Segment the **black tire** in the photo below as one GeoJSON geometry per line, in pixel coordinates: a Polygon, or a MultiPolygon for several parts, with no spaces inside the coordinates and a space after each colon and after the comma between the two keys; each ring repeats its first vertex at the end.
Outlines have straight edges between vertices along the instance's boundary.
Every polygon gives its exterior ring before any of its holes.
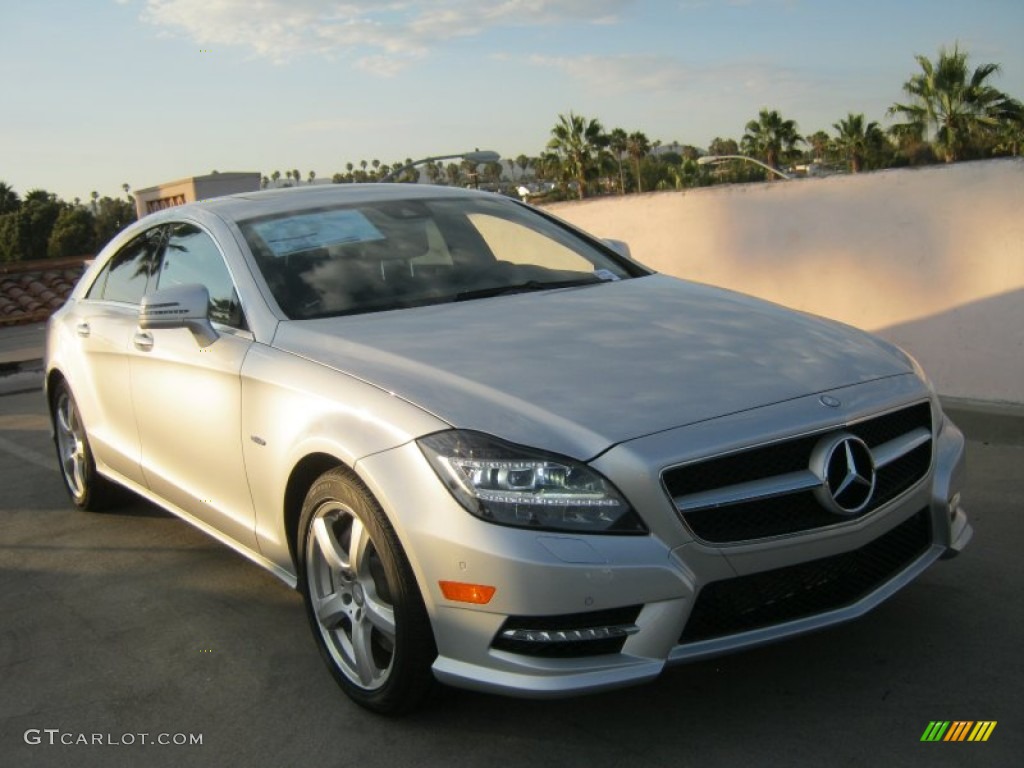
{"type": "Polygon", "coordinates": [[[117,486],[100,475],[97,471],[84,423],[73,396],[65,381],[60,381],[54,386],[50,402],[55,446],[62,479],[73,504],[80,509],[88,511],[100,511],[112,505],[117,495],[117,486]]]}
{"type": "Polygon", "coordinates": [[[431,689],[434,679],[430,668],[437,654],[429,619],[410,566],[386,516],[370,492],[344,467],[324,473],[307,493],[300,520],[299,579],[308,618],[320,652],[338,684],[354,702],[376,713],[400,715],[417,707],[431,689]]]}

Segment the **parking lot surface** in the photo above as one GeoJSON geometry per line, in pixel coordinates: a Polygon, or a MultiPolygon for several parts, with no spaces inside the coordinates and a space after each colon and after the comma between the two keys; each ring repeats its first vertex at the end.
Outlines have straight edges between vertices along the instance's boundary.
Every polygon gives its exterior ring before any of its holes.
{"type": "Polygon", "coordinates": [[[755,651],[670,669],[652,684],[584,698],[542,702],[507,699],[460,691],[441,691],[423,712],[398,720],[379,718],[355,707],[337,689],[316,653],[299,596],[270,575],[167,513],[134,498],[112,513],[87,514],[70,507],[56,468],[40,391],[0,395],[0,764],[7,766],[244,766],[665,766],[1001,766],[1018,765],[1024,750],[1024,599],[1023,445],[1016,443],[969,443],[969,484],[963,496],[976,533],[964,555],[938,564],[872,614],[842,627],[755,651]],[[935,720],[997,721],[985,743],[921,742],[922,733],[935,720]]]}

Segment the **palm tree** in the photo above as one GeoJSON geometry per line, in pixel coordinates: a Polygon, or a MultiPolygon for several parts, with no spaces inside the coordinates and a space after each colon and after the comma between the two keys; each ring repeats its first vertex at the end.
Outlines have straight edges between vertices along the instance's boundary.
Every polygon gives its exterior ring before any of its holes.
{"type": "Polygon", "coordinates": [[[648,139],[644,133],[639,131],[635,131],[627,136],[627,151],[629,155],[634,161],[635,165],[637,186],[638,192],[643,192],[640,171],[640,161],[651,151],[651,145],[648,139]]]}
{"type": "Polygon", "coordinates": [[[311,170],[310,170],[308,174],[308,184],[312,184],[316,176],[316,175],[315,171],[311,170]]]}
{"type": "Polygon", "coordinates": [[[614,128],[608,135],[608,146],[616,161],[619,173],[620,187],[620,194],[625,194],[623,165],[622,159],[628,148],[628,137],[624,129],[620,128],[614,128]]]}
{"type": "Polygon", "coordinates": [[[589,120],[570,111],[568,115],[559,115],[559,121],[551,130],[552,137],[546,145],[559,159],[564,177],[570,178],[577,184],[579,198],[583,199],[586,195],[587,179],[591,177],[598,166],[600,152],[608,143],[600,122],[596,119],[589,120]]]}
{"type": "Polygon", "coordinates": [[[922,71],[912,76],[902,88],[910,98],[908,103],[894,103],[888,114],[902,116],[906,122],[893,126],[893,133],[900,137],[926,137],[932,134],[937,149],[947,163],[961,159],[974,146],[998,132],[999,126],[1021,114],[1023,105],[985,82],[1000,70],[999,64],[983,64],[969,73],[967,62],[968,55],[955,45],[952,52],[940,47],[938,60],[934,62],[922,55],[914,56],[922,71]]]}
{"type": "Polygon", "coordinates": [[[16,211],[20,205],[20,198],[13,188],[4,182],[0,182],[0,214],[16,211]]]}
{"type": "Polygon", "coordinates": [[[739,146],[734,139],[724,139],[720,137],[716,137],[709,145],[708,150],[709,154],[717,156],[732,155],[739,154],[739,146]]]}
{"type": "Polygon", "coordinates": [[[1024,146],[1024,117],[1016,119],[1008,120],[1000,127],[993,149],[993,153],[1001,155],[1019,156],[1024,146]]]}
{"type": "Polygon", "coordinates": [[[863,114],[848,113],[847,117],[832,125],[837,132],[835,142],[837,149],[845,154],[851,173],[857,173],[862,170],[865,158],[870,153],[880,148],[885,141],[884,135],[878,123],[873,121],[865,125],[863,114]]]}
{"type": "Polygon", "coordinates": [[[796,123],[792,120],[783,120],[778,111],[762,109],[757,120],[748,121],[746,131],[742,139],[742,147],[746,153],[764,160],[772,168],[778,169],[779,159],[793,152],[796,144],[805,141],[798,132],[796,123]]]}
{"type": "Polygon", "coordinates": [[[813,160],[817,161],[824,160],[829,151],[831,143],[831,139],[825,131],[820,130],[807,137],[807,142],[810,146],[813,152],[813,160]]]}

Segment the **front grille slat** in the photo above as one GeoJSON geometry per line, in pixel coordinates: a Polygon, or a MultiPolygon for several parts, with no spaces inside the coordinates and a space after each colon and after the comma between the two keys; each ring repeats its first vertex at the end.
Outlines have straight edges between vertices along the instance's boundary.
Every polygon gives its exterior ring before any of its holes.
{"type": "Polygon", "coordinates": [[[927,550],[931,542],[930,510],[926,507],[885,534],[856,550],[777,569],[706,584],[699,592],[693,610],[680,638],[680,644],[693,643],[788,622],[849,606],[877,589],[901,572],[927,550]]]}
{"type": "Polygon", "coordinates": [[[932,443],[931,406],[926,401],[854,423],[841,425],[814,435],[798,437],[740,452],[699,461],[666,470],[662,477],[664,486],[673,499],[684,523],[700,539],[710,543],[725,544],[791,534],[843,523],[870,513],[904,493],[926,476],[931,463],[932,443]],[[806,482],[812,452],[824,437],[842,431],[862,439],[871,450],[876,466],[876,487],[869,505],[853,517],[840,516],[822,506],[812,493],[815,482],[806,482]]]}

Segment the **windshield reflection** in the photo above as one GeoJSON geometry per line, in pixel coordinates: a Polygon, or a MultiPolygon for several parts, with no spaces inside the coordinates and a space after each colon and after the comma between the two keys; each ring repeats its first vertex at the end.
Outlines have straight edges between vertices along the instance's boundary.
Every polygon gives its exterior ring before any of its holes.
{"type": "Polygon", "coordinates": [[[625,279],[645,273],[639,267],[597,246],[531,210],[506,200],[469,197],[460,199],[391,201],[295,211],[241,222],[240,227],[273,294],[283,312],[291,319],[304,319],[481,298],[516,292],[545,290],[625,279]]]}

